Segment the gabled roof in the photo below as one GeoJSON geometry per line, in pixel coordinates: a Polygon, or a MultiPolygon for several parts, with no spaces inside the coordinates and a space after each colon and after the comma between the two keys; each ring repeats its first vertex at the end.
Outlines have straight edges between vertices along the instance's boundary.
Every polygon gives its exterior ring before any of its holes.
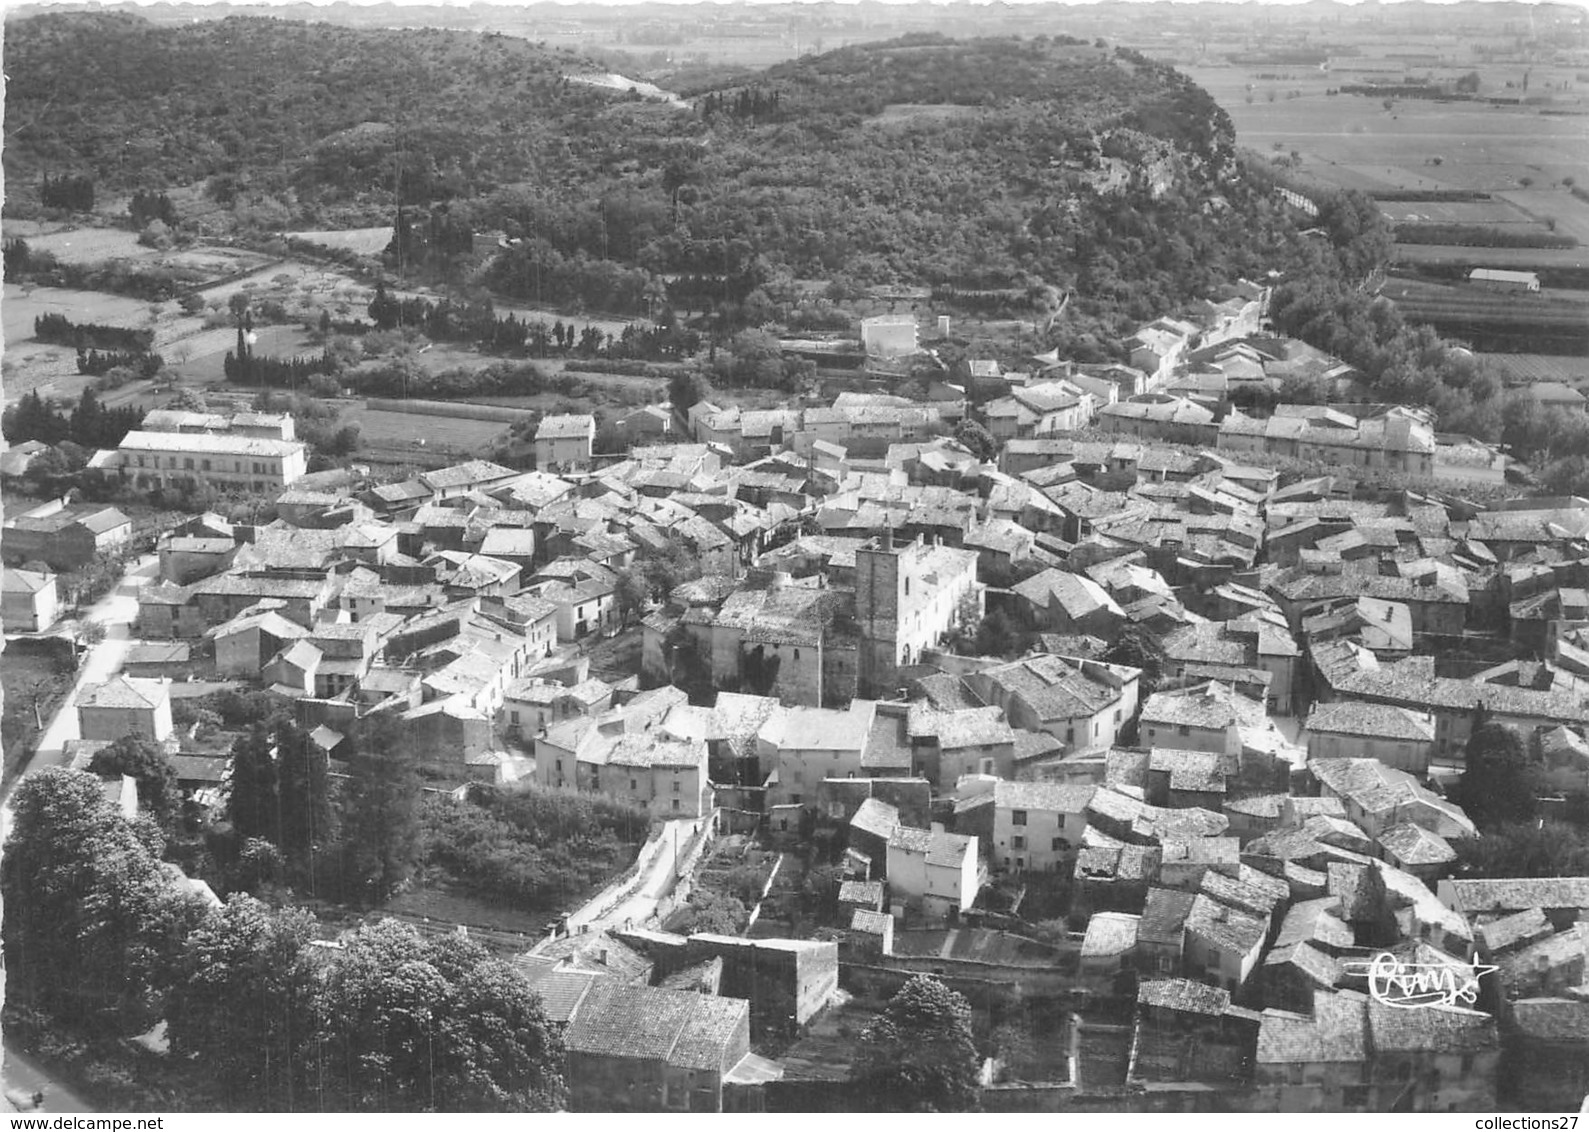
{"type": "Polygon", "coordinates": [[[146,710],[156,709],[169,701],[170,692],[169,685],[164,681],[122,676],[118,675],[101,684],[85,688],[77,701],[77,706],[93,708],[120,708],[146,710]]]}
{"type": "Polygon", "coordinates": [[[891,839],[901,826],[898,808],[874,798],[869,797],[863,801],[851,820],[851,828],[870,834],[886,841],[891,839]]]}

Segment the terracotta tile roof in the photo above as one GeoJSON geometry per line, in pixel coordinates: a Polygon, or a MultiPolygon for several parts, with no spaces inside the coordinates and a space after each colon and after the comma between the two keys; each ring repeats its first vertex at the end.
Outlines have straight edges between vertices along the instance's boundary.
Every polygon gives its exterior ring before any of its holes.
{"type": "Polygon", "coordinates": [[[1499,954],[1517,947],[1531,944],[1551,934],[1554,929],[1542,910],[1538,908],[1530,908],[1480,926],[1477,931],[1490,954],[1499,954]]]}
{"type": "Polygon", "coordinates": [[[1223,989],[1181,978],[1144,981],[1139,986],[1137,999],[1139,1006],[1159,1007],[1184,1012],[1215,1016],[1223,1015],[1230,1006],[1230,994],[1223,989]]]}
{"type": "Polygon", "coordinates": [[[1369,1000],[1368,1011],[1370,1039],[1375,1052],[1431,1051],[1436,1052],[1471,1052],[1495,1048],[1498,1042],[1495,1018],[1480,1011],[1449,1007],[1435,1006],[1417,1010],[1400,1009],[1369,1000]]]}
{"type": "Polygon", "coordinates": [[[1456,859],[1457,853],[1443,837],[1416,824],[1405,822],[1387,829],[1379,837],[1379,844],[1402,865],[1430,865],[1447,863],[1456,859]]]}
{"type": "Polygon", "coordinates": [[[1190,913],[1196,894],[1178,890],[1154,887],[1149,889],[1138,929],[1138,938],[1141,942],[1179,945],[1186,918],[1190,913]]]}
{"type": "Polygon", "coordinates": [[[1096,912],[1089,918],[1081,951],[1082,957],[1111,956],[1123,955],[1133,950],[1137,941],[1140,916],[1115,912],[1096,912]]]}
{"type": "Polygon", "coordinates": [[[1259,1030],[1256,1058],[1258,1064],[1364,1063],[1369,1059],[1367,997],[1357,992],[1344,991],[1335,993],[1315,992],[1312,1017],[1271,1009],[1263,1011],[1259,1030]]]}
{"type": "Polygon", "coordinates": [[[1432,718],[1400,706],[1368,703],[1348,700],[1338,700],[1315,705],[1306,720],[1305,729],[1311,734],[1336,734],[1421,742],[1434,742],[1435,730],[1432,718]]]}
{"type": "Polygon", "coordinates": [[[1512,1022],[1518,1032],[1529,1038],[1552,1042],[1589,1043],[1589,1000],[1553,998],[1519,999],[1510,1004],[1512,1022]]]}

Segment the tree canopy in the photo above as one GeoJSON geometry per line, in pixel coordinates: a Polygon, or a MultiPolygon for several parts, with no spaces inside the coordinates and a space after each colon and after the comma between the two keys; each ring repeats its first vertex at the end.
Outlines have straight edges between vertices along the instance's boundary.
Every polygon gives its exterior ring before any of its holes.
{"type": "Polygon", "coordinates": [[[563,1098],[561,1039],[546,1020],[538,998],[516,972],[473,942],[453,936],[425,941],[410,927],[390,920],[358,929],[331,968],[322,993],[319,1028],[315,1036],[315,1058],[323,1063],[327,1107],[350,1111],[524,1112],[550,1110],[563,1098]]]}
{"type": "Polygon", "coordinates": [[[97,775],[60,768],[45,768],[25,777],[13,796],[13,823],[0,868],[6,911],[4,928],[9,990],[21,1000],[66,1023],[95,1026],[105,1033],[135,1034],[148,1026],[162,988],[169,984],[180,943],[204,911],[197,897],[175,883],[160,862],[158,835],[129,823],[107,798],[97,775]]]}
{"type": "Polygon", "coordinates": [[[930,976],[919,974],[905,984],[863,1034],[861,1054],[851,1078],[865,1084],[867,1094],[881,1111],[963,1111],[975,1108],[978,1098],[978,1058],[971,1027],[971,1008],[965,997],[930,976]]]}
{"type": "Polygon", "coordinates": [[[1530,819],[1537,813],[1537,770],[1530,761],[1525,741],[1518,729],[1508,724],[1485,722],[1473,730],[1466,747],[1464,770],[1460,780],[1460,802],[1471,819],[1482,829],[1530,819]]]}
{"type": "Polygon", "coordinates": [[[168,829],[176,816],[181,800],[176,773],[169,758],[159,744],[138,735],[126,735],[95,753],[89,765],[90,772],[101,776],[127,775],[136,781],[140,808],[145,810],[164,828],[168,829]]]}

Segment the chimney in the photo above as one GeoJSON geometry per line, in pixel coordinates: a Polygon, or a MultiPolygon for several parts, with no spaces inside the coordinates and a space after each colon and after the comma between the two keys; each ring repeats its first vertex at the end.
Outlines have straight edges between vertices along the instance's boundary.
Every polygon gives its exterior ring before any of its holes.
{"type": "Polygon", "coordinates": [[[950,318],[946,315],[940,315],[937,320],[938,333],[939,337],[948,338],[950,331],[950,318]]]}
{"type": "Polygon", "coordinates": [[[935,835],[941,835],[945,833],[944,825],[940,822],[930,822],[930,832],[935,835]]]}

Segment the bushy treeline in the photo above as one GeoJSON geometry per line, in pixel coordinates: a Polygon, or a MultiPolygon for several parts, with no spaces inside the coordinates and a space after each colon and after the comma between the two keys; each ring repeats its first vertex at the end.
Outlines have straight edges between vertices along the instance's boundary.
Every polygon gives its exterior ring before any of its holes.
{"type": "Polygon", "coordinates": [[[1571,235],[1522,227],[1506,227],[1490,225],[1416,223],[1397,225],[1394,230],[1394,239],[1402,244],[1535,249],[1566,249],[1578,246],[1578,240],[1571,235]]]}
{"type": "Polygon", "coordinates": [[[423,811],[427,861],[445,871],[452,882],[493,900],[502,900],[529,911],[559,908],[585,890],[601,885],[630,861],[650,830],[650,818],[644,808],[603,796],[566,791],[477,789],[468,803],[430,798],[423,811]]]}
{"type": "Polygon", "coordinates": [[[41,341],[75,347],[80,350],[91,348],[146,353],[152,348],[154,337],[153,330],[128,328],[89,323],[74,323],[64,315],[50,312],[36,317],[34,323],[35,337],[41,341]]]}
{"type": "Polygon", "coordinates": [[[204,278],[204,272],[194,267],[145,266],[126,260],[91,263],[62,263],[50,251],[29,247],[25,240],[18,238],[4,242],[4,276],[6,281],[13,282],[29,279],[38,284],[77,290],[100,291],[124,295],[151,302],[173,300],[204,278]]]}
{"type": "Polygon", "coordinates": [[[141,191],[133,192],[129,205],[129,217],[134,228],[141,229],[151,222],[157,220],[174,229],[178,223],[178,216],[174,205],[167,194],[141,191]]]}
{"type": "Polygon", "coordinates": [[[77,404],[68,412],[45,400],[35,388],[6,407],[3,418],[3,429],[6,440],[13,445],[32,439],[52,446],[68,441],[87,449],[116,448],[127,433],[139,427],[144,416],[143,411],[131,406],[114,409],[106,408],[91,389],[85,389],[77,404]]]}
{"type": "Polygon", "coordinates": [[[364,367],[348,376],[360,394],[381,397],[406,397],[454,400],[491,396],[526,396],[544,391],[546,378],[542,370],[530,362],[497,362],[479,369],[453,369],[430,371],[410,355],[364,367]]]}
{"type": "Polygon", "coordinates": [[[411,927],[388,920],[346,933],[334,948],[320,945],[328,931],[308,911],[276,909],[243,895],[211,909],[160,860],[164,842],[153,821],[130,821],[108,800],[97,775],[52,767],[31,775],[19,786],[0,875],[7,911],[4,924],[8,1009],[24,1012],[39,1030],[92,1042],[114,1057],[122,1041],[164,1020],[171,1051],[144,1086],[165,1079],[167,1107],[225,1111],[529,1111],[556,1108],[563,1098],[561,1041],[523,977],[476,943],[454,936],[425,940],[411,927]]]}
{"type": "Polygon", "coordinates": [[[122,367],[133,370],[139,377],[147,379],[155,376],[165,364],[162,355],[133,351],[128,352],[89,350],[78,348],[76,360],[77,371],[81,374],[100,376],[115,368],[122,367]]]}
{"type": "Polygon", "coordinates": [[[233,351],[228,351],[223,359],[223,373],[228,381],[250,384],[260,384],[273,388],[294,388],[300,385],[307,385],[311,378],[336,372],[336,362],[327,354],[281,358],[269,356],[255,356],[250,350],[240,357],[233,351]]]}
{"type": "Polygon", "coordinates": [[[95,183],[91,177],[83,175],[64,175],[55,177],[45,174],[40,183],[40,201],[47,208],[57,208],[85,212],[93,210],[95,199],[95,183]]]}

